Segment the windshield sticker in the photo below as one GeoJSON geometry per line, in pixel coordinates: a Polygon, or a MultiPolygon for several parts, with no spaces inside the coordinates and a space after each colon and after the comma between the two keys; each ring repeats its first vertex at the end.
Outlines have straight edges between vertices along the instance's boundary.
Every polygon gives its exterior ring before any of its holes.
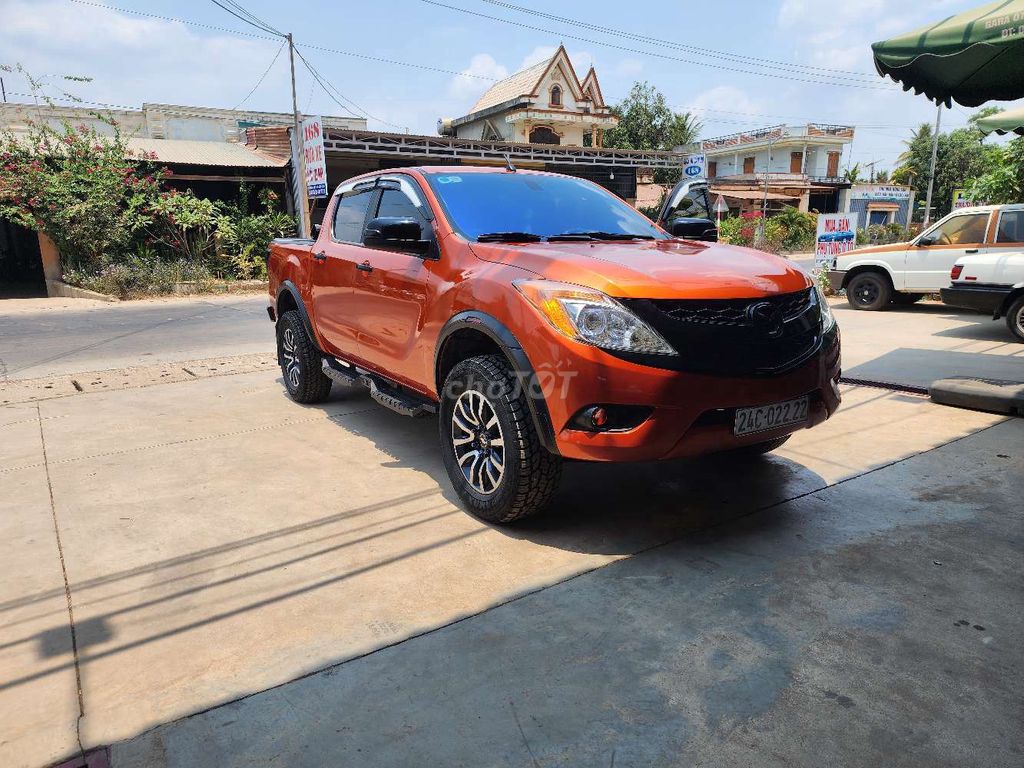
{"type": "Polygon", "coordinates": [[[441,176],[437,177],[437,182],[441,184],[458,183],[462,181],[461,176],[452,176],[441,176]]]}

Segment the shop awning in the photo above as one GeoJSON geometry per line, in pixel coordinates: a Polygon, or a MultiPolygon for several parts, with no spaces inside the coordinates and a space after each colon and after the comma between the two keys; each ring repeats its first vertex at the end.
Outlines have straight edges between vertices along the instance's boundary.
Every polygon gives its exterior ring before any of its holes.
{"type": "Polygon", "coordinates": [[[896,203],[886,202],[869,202],[867,206],[867,210],[872,211],[896,211],[900,210],[900,205],[896,203]]]}
{"type": "Polygon", "coordinates": [[[985,133],[992,133],[1005,134],[1011,132],[1024,135],[1024,107],[1021,107],[979,119],[976,123],[979,129],[985,133]]]}
{"type": "MultiPolygon", "coordinates": [[[[712,195],[720,194],[727,198],[746,200],[761,200],[765,199],[765,191],[741,190],[736,191],[716,188],[712,187],[710,191],[712,195]]],[[[767,192],[767,199],[772,200],[790,200],[799,199],[799,196],[773,192],[767,192]]]]}
{"type": "Polygon", "coordinates": [[[881,76],[887,75],[903,85],[905,91],[911,89],[949,107],[953,100],[964,106],[975,107],[992,100],[1009,100],[1024,98],[1024,36],[1020,31],[1024,10],[1024,0],[999,0],[896,37],[872,44],[876,68],[881,76]]]}

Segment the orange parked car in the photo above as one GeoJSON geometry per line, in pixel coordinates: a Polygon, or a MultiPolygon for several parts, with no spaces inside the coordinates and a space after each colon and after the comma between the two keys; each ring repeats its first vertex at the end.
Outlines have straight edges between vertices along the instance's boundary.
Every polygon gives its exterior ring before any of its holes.
{"type": "Polygon", "coordinates": [[[644,461],[727,451],[762,453],[780,446],[792,432],[824,422],[839,406],[839,330],[809,275],[782,258],[741,247],[676,239],[600,186],[577,178],[531,171],[457,166],[408,168],[377,172],[346,181],[333,193],[316,240],[276,240],[269,249],[270,317],[276,322],[279,358],[285,385],[293,400],[306,403],[325,400],[334,384],[367,386],[375,400],[404,415],[438,414],[441,451],[451,482],[467,508],[482,519],[505,524],[541,509],[555,490],[563,460],[644,461]]]}

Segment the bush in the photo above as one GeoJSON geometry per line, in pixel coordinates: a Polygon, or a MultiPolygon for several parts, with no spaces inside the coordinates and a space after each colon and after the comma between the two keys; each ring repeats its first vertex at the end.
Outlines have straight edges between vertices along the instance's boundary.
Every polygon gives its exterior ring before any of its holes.
{"type": "Polygon", "coordinates": [[[902,225],[895,223],[883,224],[885,225],[876,224],[870,225],[866,228],[857,229],[856,245],[870,245],[897,243],[906,241],[910,237],[902,225]]]}
{"type": "Polygon", "coordinates": [[[70,284],[101,293],[116,296],[122,299],[136,298],[148,295],[172,293],[175,283],[186,282],[197,282],[202,286],[210,284],[214,278],[202,264],[182,260],[164,261],[153,251],[145,251],[98,268],[71,267],[65,271],[65,280],[70,284]]]}
{"type": "Polygon", "coordinates": [[[813,250],[815,244],[817,227],[817,216],[811,213],[803,212],[793,207],[786,207],[783,211],[774,217],[772,221],[779,221],[786,230],[781,244],[782,250],[792,252],[813,250]]]}

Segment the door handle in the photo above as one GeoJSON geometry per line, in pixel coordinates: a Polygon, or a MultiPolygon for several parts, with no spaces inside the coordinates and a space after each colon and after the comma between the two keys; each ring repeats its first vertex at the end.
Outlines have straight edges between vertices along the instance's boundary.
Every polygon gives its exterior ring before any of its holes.
{"type": "Polygon", "coordinates": [[[314,254],[314,259],[319,262],[323,262],[327,260],[327,255],[325,251],[321,251],[314,254]]]}
{"type": "Polygon", "coordinates": [[[373,272],[373,266],[367,261],[365,261],[356,265],[356,268],[361,271],[368,272],[373,272]]]}
{"type": "Polygon", "coordinates": [[[965,249],[965,253],[971,254],[980,252],[978,248],[971,248],[969,249],[965,249]]]}

